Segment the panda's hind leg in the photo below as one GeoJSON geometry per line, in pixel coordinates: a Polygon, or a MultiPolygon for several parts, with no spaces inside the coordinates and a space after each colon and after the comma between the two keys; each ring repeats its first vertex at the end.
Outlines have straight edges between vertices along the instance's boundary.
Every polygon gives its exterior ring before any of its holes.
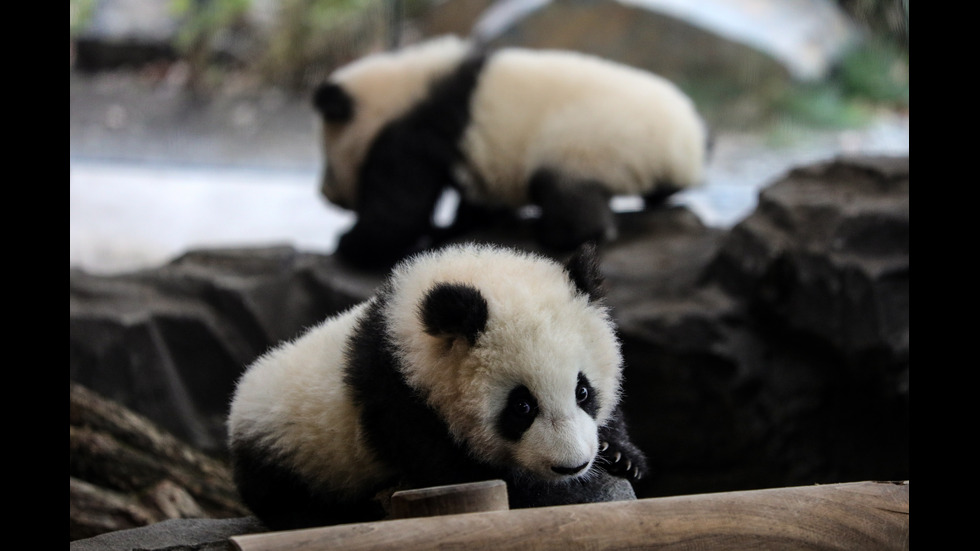
{"type": "Polygon", "coordinates": [[[609,203],[611,195],[600,182],[567,177],[553,170],[539,170],[532,177],[529,184],[530,200],[540,208],[540,217],[537,222],[537,235],[542,244],[557,251],[569,251],[588,241],[600,242],[613,240],[616,236],[615,220],[609,203]]]}
{"type": "Polygon", "coordinates": [[[671,196],[680,191],[680,187],[670,183],[660,183],[653,188],[653,190],[643,195],[644,205],[646,209],[651,209],[663,207],[671,196]]]}
{"type": "Polygon", "coordinates": [[[270,529],[281,530],[304,528],[332,524],[380,520],[385,514],[380,503],[371,498],[371,492],[365,492],[364,498],[343,500],[329,492],[312,488],[310,483],[274,458],[271,453],[255,442],[238,439],[232,443],[232,462],[234,478],[241,498],[254,514],[270,529]]]}

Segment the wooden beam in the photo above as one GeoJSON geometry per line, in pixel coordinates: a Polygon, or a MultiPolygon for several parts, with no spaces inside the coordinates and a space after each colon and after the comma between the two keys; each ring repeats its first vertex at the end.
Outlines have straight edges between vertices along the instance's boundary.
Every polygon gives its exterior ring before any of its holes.
{"type": "Polygon", "coordinates": [[[503,480],[490,480],[478,482],[400,491],[394,493],[391,497],[390,516],[394,519],[441,516],[441,515],[504,510],[509,509],[507,487],[503,480]]]}
{"type": "Polygon", "coordinates": [[[330,549],[394,549],[409,551],[436,548],[499,551],[514,549],[568,551],[572,549],[648,549],[652,548],[725,550],[753,548],[774,549],[909,549],[909,483],[905,482],[863,482],[645,499],[638,500],[404,519],[232,537],[231,541],[239,551],[306,551],[330,549]]]}

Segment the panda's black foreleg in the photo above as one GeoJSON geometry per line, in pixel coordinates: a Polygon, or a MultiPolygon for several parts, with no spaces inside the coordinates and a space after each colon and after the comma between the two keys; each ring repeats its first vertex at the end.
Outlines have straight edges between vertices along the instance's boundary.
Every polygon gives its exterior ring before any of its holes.
{"type": "Polygon", "coordinates": [[[599,466],[610,474],[635,481],[639,480],[647,474],[647,461],[644,453],[631,442],[621,410],[617,408],[608,423],[599,430],[599,466]]]}
{"type": "Polygon", "coordinates": [[[418,187],[415,194],[407,194],[396,186],[408,179],[393,181],[389,189],[366,194],[357,207],[357,221],[351,229],[340,237],[337,247],[337,253],[346,260],[358,266],[366,268],[386,269],[399,260],[416,251],[421,239],[430,231],[429,220],[438,196],[438,187],[426,184],[418,187]]]}
{"type": "Polygon", "coordinates": [[[425,237],[432,233],[431,221],[434,208],[449,180],[442,162],[431,160],[424,152],[415,151],[411,135],[405,136],[397,129],[390,129],[374,146],[360,176],[361,182],[355,209],[358,217],[356,224],[339,239],[337,250],[339,255],[357,265],[372,268],[387,268],[402,258],[416,251],[425,237]]]}
{"type": "Polygon", "coordinates": [[[615,238],[616,230],[614,216],[609,204],[610,194],[599,182],[585,181],[568,178],[549,170],[538,170],[529,183],[530,200],[540,207],[541,213],[537,223],[537,235],[542,244],[557,251],[569,251],[586,242],[605,242],[615,238]]]}

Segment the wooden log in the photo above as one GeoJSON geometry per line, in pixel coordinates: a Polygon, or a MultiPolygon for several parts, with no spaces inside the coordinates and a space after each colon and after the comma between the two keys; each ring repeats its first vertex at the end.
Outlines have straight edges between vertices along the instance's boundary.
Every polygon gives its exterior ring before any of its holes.
{"type": "Polygon", "coordinates": [[[479,482],[401,491],[392,494],[390,506],[390,516],[395,519],[438,516],[450,514],[507,510],[509,508],[507,491],[505,482],[501,480],[491,480],[479,482]]]}
{"type": "Polygon", "coordinates": [[[406,551],[439,548],[503,551],[513,549],[568,551],[572,549],[649,549],[653,548],[726,550],[750,548],[808,550],[841,549],[909,549],[909,486],[907,482],[863,482],[672,497],[395,520],[233,537],[230,542],[240,551],[400,549],[406,551]]]}
{"type": "Polygon", "coordinates": [[[70,540],[86,538],[108,532],[137,527],[172,518],[232,518],[250,515],[249,510],[240,502],[228,463],[208,456],[174,437],[146,418],[70,380],[69,434],[70,452],[70,540]]]}

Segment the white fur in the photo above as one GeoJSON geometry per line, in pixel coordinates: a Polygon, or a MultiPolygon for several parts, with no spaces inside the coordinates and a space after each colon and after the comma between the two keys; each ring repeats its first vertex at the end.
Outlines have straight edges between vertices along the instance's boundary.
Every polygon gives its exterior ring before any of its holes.
{"type": "Polygon", "coordinates": [[[324,321],[294,341],[283,344],[259,358],[247,371],[238,383],[229,416],[228,429],[232,438],[261,436],[260,446],[312,483],[342,496],[382,478],[386,473],[366,445],[359,425],[359,410],[352,402],[349,389],[343,381],[344,353],[347,339],[368,305],[363,303],[342,314],[324,321]]]}
{"type": "Polygon", "coordinates": [[[654,74],[575,52],[504,49],[490,58],[473,99],[473,120],[462,141],[470,164],[487,189],[483,197],[479,186],[466,190],[471,196],[516,207],[528,203],[527,182],[536,170],[549,167],[573,178],[603,182],[613,195],[639,195],[650,191],[655,183],[666,181],[683,188],[701,183],[706,132],[691,100],[670,82],[654,74]]]}
{"type": "MultiPolygon", "coordinates": [[[[691,100],[670,82],[654,74],[586,55],[570,52],[505,48],[491,55],[481,75],[472,102],[471,119],[461,143],[466,163],[454,168],[467,198],[477,202],[518,207],[528,204],[527,179],[539,168],[553,168],[575,180],[585,178],[604,183],[613,195],[642,195],[664,180],[680,188],[701,184],[707,133],[691,100]]],[[[336,128],[325,125],[324,144],[333,179],[324,176],[323,193],[329,200],[350,208],[357,191],[356,176],[369,147],[383,125],[400,116],[425,97],[432,82],[458,66],[470,44],[454,37],[443,37],[395,52],[369,56],[337,71],[329,80],[341,84],[356,100],[355,122],[336,128]]]]}

